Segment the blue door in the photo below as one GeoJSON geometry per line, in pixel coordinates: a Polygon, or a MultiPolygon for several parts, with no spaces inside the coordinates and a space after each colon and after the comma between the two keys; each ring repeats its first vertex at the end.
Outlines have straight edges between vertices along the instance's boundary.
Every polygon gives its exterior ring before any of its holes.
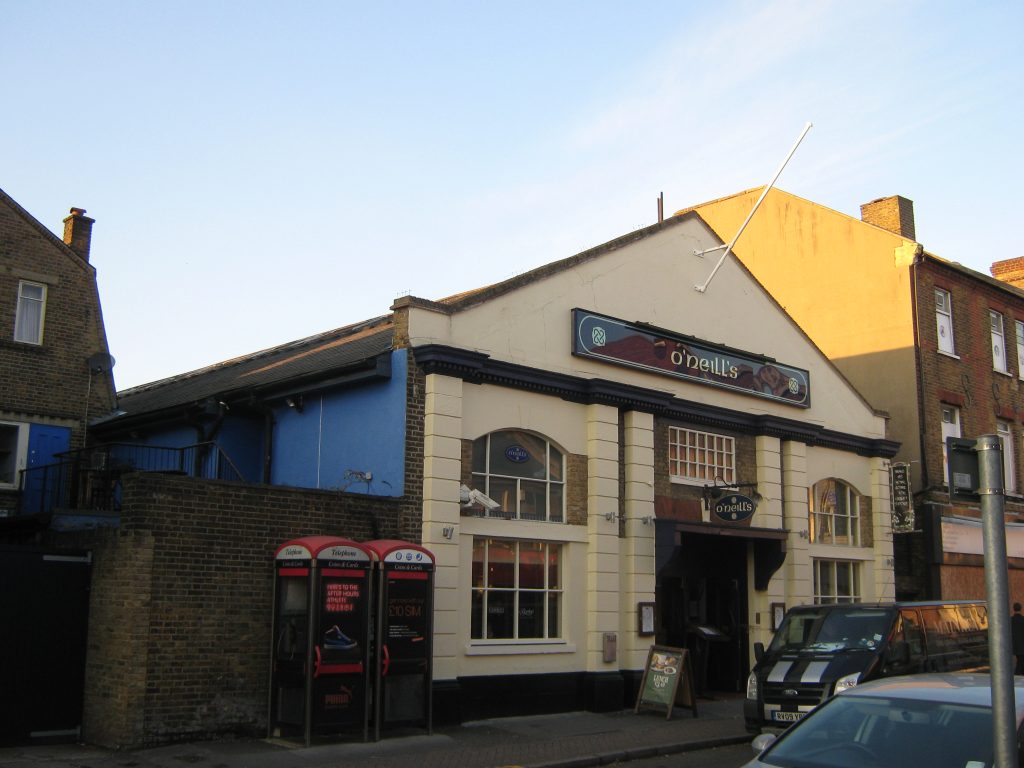
{"type": "Polygon", "coordinates": [[[55,464],[59,461],[56,455],[69,450],[71,430],[69,428],[35,424],[30,424],[25,480],[22,497],[22,513],[29,514],[50,511],[54,505],[61,497],[59,492],[62,485],[68,480],[55,464]]]}

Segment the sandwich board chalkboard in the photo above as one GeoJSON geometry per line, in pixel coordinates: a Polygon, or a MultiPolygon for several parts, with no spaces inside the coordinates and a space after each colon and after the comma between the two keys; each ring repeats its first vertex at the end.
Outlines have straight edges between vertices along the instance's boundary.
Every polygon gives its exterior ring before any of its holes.
{"type": "Polygon", "coordinates": [[[638,713],[641,707],[666,710],[666,720],[671,718],[674,705],[691,707],[694,718],[698,716],[693,685],[693,674],[688,651],[681,648],[653,645],[650,649],[642,677],[634,711],[638,713]]]}

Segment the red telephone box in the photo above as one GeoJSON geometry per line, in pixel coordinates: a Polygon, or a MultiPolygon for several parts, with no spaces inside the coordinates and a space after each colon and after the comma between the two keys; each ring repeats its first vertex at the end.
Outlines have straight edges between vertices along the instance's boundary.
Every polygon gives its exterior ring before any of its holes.
{"type": "Polygon", "coordinates": [[[417,544],[395,540],[377,540],[364,543],[365,547],[374,553],[378,561],[374,715],[374,737],[379,739],[381,724],[418,724],[432,732],[432,638],[434,559],[430,551],[417,544]]]}
{"type": "Polygon", "coordinates": [[[302,736],[307,747],[313,736],[329,736],[358,731],[367,740],[371,698],[370,690],[371,610],[374,586],[372,576],[376,555],[364,545],[339,537],[313,536],[282,543],[275,555],[275,591],[269,729],[271,736],[302,736]]]}

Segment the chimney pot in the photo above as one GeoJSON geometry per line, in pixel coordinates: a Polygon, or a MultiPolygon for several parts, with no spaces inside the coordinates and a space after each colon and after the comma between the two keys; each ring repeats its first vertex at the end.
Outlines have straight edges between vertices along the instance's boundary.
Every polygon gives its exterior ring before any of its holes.
{"type": "Polygon", "coordinates": [[[89,261],[91,242],[91,232],[94,219],[86,216],[86,209],[71,207],[69,216],[65,218],[63,222],[65,227],[63,241],[68,246],[85,261],[89,261]]]}
{"type": "Polygon", "coordinates": [[[862,221],[887,230],[910,240],[916,241],[916,236],[913,206],[913,201],[897,195],[877,199],[861,206],[861,217],[862,221]]]}

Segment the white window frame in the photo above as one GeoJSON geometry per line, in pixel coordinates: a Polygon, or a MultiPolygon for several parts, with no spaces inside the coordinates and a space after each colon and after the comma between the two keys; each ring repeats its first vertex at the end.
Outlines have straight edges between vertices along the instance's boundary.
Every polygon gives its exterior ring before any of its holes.
{"type": "Polygon", "coordinates": [[[565,627],[564,556],[567,549],[563,543],[551,541],[532,541],[483,536],[477,536],[473,538],[472,562],[473,573],[470,600],[470,641],[474,644],[532,644],[564,641],[565,627]],[[490,595],[511,593],[513,598],[514,629],[511,637],[487,637],[490,595]],[[488,583],[490,550],[492,544],[511,545],[514,550],[514,580],[512,586],[493,586],[488,583]],[[543,637],[520,637],[521,597],[526,594],[542,595],[543,627],[543,637]],[[520,585],[520,570],[522,547],[539,545],[544,553],[543,562],[543,586],[539,588],[527,588],[520,585]],[[556,560],[556,584],[551,584],[551,572],[547,564],[553,549],[556,560]],[[480,583],[477,583],[476,554],[482,542],[484,555],[480,570],[480,583]],[[557,613],[558,628],[550,628],[551,604],[552,597],[558,601],[553,610],[557,613]],[[477,620],[475,613],[479,613],[479,627],[480,637],[475,636],[477,620]]]}
{"type": "Polygon", "coordinates": [[[3,475],[0,475],[0,489],[17,489],[20,485],[21,473],[26,467],[28,448],[29,424],[17,422],[0,421],[0,425],[5,435],[5,442],[0,443],[0,464],[3,468],[3,475]]]}
{"type": "Polygon", "coordinates": [[[669,475],[672,482],[688,484],[713,485],[718,481],[727,485],[736,483],[736,440],[730,436],[672,426],[669,429],[668,453],[669,475]]]}
{"type": "Polygon", "coordinates": [[[1016,493],[1017,487],[1017,477],[1014,445],[1015,441],[1012,426],[1010,422],[1000,420],[996,422],[996,431],[1001,443],[1003,459],[1004,489],[1006,493],[1016,493]]]}
{"type": "Polygon", "coordinates": [[[1015,321],[1016,341],[1016,346],[1018,362],[1018,377],[1024,380],[1024,322],[1017,320],[1015,321]]]}
{"type": "Polygon", "coordinates": [[[564,524],[566,520],[567,493],[566,474],[566,454],[543,435],[523,430],[495,430],[474,441],[474,453],[482,441],[484,446],[482,461],[483,471],[473,470],[472,475],[474,485],[486,495],[501,505],[498,509],[484,509],[484,515],[509,519],[536,520],[564,524]],[[544,443],[544,456],[537,459],[543,463],[545,477],[535,477],[491,472],[492,436],[513,433],[527,433],[531,438],[544,443]],[[544,488],[544,517],[539,517],[524,514],[524,503],[541,484],[544,488]],[[557,454],[560,461],[560,479],[555,478],[551,471],[552,458],[557,454]],[[560,506],[551,500],[556,497],[561,500],[560,506]]]}
{"type": "Polygon", "coordinates": [[[861,602],[860,580],[861,576],[860,562],[856,561],[812,559],[813,577],[813,600],[814,604],[857,603],[861,602]],[[839,573],[841,569],[847,571],[847,578],[850,589],[848,593],[843,594],[839,592],[839,573]],[[823,588],[830,583],[830,587],[827,591],[823,588]]]}
{"type": "Polygon", "coordinates": [[[938,350],[943,353],[955,356],[955,346],[953,333],[952,310],[952,301],[950,292],[940,288],[935,289],[938,350]]]}
{"type": "Polygon", "coordinates": [[[14,340],[18,342],[36,345],[41,345],[43,341],[47,298],[47,286],[43,283],[23,280],[19,282],[14,335],[14,340]],[[25,289],[29,287],[40,288],[41,297],[28,296],[25,289]]]}
{"type": "Polygon", "coordinates": [[[993,310],[989,310],[993,361],[993,367],[996,372],[1008,373],[1007,357],[1005,345],[1005,340],[1004,319],[1002,314],[993,310]]]}
{"type": "Polygon", "coordinates": [[[948,437],[961,437],[961,428],[960,409],[955,406],[943,404],[941,409],[942,413],[941,431],[942,441],[943,473],[944,482],[948,487],[949,483],[948,460],[948,454],[946,441],[948,437]]]}
{"type": "Polygon", "coordinates": [[[827,478],[815,484],[809,491],[809,539],[811,543],[839,546],[860,546],[860,497],[854,487],[838,478],[827,478]],[[836,533],[844,529],[846,534],[836,533]]]}

